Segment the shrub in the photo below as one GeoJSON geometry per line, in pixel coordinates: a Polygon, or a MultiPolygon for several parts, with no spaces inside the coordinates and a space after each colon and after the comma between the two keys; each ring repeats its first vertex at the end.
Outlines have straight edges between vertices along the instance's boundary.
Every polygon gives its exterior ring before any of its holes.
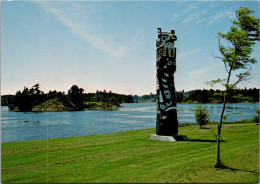
{"type": "Polygon", "coordinates": [[[243,118],[238,119],[236,122],[239,123],[245,123],[249,122],[249,120],[243,117],[243,118]]]}
{"type": "Polygon", "coordinates": [[[255,123],[259,123],[259,118],[260,110],[258,109],[256,109],[256,115],[254,115],[254,119],[253,117],[255,123]]]}
{"type": "Polygon", "coordinates": [[[101,103],[99,102],[84,102],[84,107],[87,108],[95,108],[101,105],[101,103]]]}
{"type": "Polygon", "coordinates": [[[193,110],[195,114],[196,123],[197,122],[200,126],[201,128],[209,122],[210,111],[207,108],[207,106],[199,105],[200,106],[195,106],[197,107],[193,110]]]}

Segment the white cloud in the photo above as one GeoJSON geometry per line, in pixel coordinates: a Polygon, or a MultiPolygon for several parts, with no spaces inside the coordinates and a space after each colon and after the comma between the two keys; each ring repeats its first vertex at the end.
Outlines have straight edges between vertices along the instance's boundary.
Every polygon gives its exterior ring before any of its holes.
{"type": "Polygon", "coordinates": [[[185,20],[184,18],[183,22],[185,25],[186,26],[191,24],[194,25],[194,24],[197,25],[202,23],[207,20],[207,18],[205,14],[210,10],[208,9],[206,9],[202,11],[197,11],[194,13],[192,13],[185,17],[185,20]]]}
{"type": "Polygon", "coordinates": [[[188,24],[189,24],[194,21],[198,19],[199,19],[200,15],[200,13],[194,13],[192,14],[191,14],[184,19],[183,22],[183,23],[187,25],[188,24]]]}
{"type": "Polygon", "coordinates": [[[210,13],[215,11],[217,4],[213,3],[211,3],[206,6],[200,9],[198,9],[198,6],[194,5],[195,4],[189,6],[185,9],[182,11],[185,13],[187,13],[185,18],[183,19],[183,23],[185,26],[192,25],[198,25],[202,23],[208,22],[208,24],[211,24],[220,19],[224,18],[233,19],[234,17],[234,12],[231,8],[227,11],[221,11],[211,16],[208,15],[210,11],[210,13]]]}
{"type": "Polygon", "coordinates": [[[197,25],[203,23],[206,19],[207,18],[203,18],[201,19],[200,19],[196,21],[195,20],[195,25],[197,25]]]}
{"type": "Polygon", "coordinates": [[[221,63],[217,63],[212,65],[206,67],[206,68],[199,69],[194,71],[190,71],[189,74],[190,74],[194,77],[199,76],[206,73],[211,71],[213,69],[221,65],[221,63]]]}
{"type": "Polygon", "coordinates": [[[174,20],[180,16],[178,14],[174,14],[171,18],[173,20],[174,20]]]}
{"type": "Polygon", "coordinates": [[[92,25],[92,21],[90,21],[91,17],[91,9],[86,10],[85,8],[84,10],[79,6],[72,4],[75,6],[68,8],[60,7],[58,8],[54,6],[54,4],[48,2],[36,3],[47,11],[53,14],[59,20],[64,24],[74,33],[82,38],[94,47],[102,51],[111,56],[118,58],[123,58],[128,54],[131,49],[129,46],[126,46],[114,41],[115,39],[115,35],[106,33],[104,34],[102,29],[98,29],[95,25],[92,25]],[[72,11],[73,7],[75,9],[72,11]]]}
{"type": "Polygon", "coordinates": [[[222,12],[219,12],[211,17],[212,22],[216,21],[217,20],[222,18],[223,16],[224,18],[226,13],[224,11],[220,11],[222,12]]]}
{"type": "Polygon", "coordinates": [[[212,24],[221,19],[227,18],[228,19],[233,19],[235,18],[235,14],[233,10],[230,10],[226,11],[220,11],[218,12],[214,15],[210,17],[209,16],[209,20],[208,24],[212,24]]]}
{"type": "Polygon", "coordinates": [[[195,49],[191,51],[182,52],[177,55],[178,58],[183,58],[190,55],[196,54],[202,51],[202,49],[195,49]]]}
{"type": "Polygon", "coordinates": [[[183,10],[184,13],[190,12],[192,10],[198,7],[196,6],[198,5],[192,4],[191,3],[188,7],[183,10]]]}

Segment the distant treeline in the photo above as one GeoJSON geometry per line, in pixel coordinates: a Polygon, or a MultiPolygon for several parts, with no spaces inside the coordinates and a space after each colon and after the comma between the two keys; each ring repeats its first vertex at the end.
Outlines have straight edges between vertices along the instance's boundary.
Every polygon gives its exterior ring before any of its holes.
{"type": "MultiPolygon", "coordinates": [[[[214,90],[212,89],[208,90],[205,89],[201,90],[193,90],[185,92],[184,91],[177,91],[176,94],[176,102],[179,103],[222,103],[223,101],[223,97],[224,91],[220,90],[214,90]]],[[[243,89],[235,89],[228,92],[227,98],[229,103],[246,102],[259,102],[259,89],[254,88],[250,89],[245,88],[243,89]]],[[[156,101],[156,94],[154,94],[150,93],[149,95],[137,96],[138,95],[133,96],[134,100],[137,101],[141,102],[145,102],[149,101],[154,102],[156,101]]]]}
{"type": "Polygon", "coordinates": [[[98,105],[103,104],[101,105],[105,107],[112,106],[118,106],[122,103],[134,103],[133,95],[125,95],[113,93],[112,91],[106,92],[106,90],[102,91],[96,91],[96,93],[84,93],[84,89],[80,88],[76,85],[74,85],[69,89],[67,93],[54,90],[55,91],[49,91],[47,94],[40,90],[40,86],[41,85],[37,84],[30,88],[30,89],[26,87],[22,90],[17,91],[15,95],[1,95],[1,106],[8,106],[10,110],[19,111],[31,111],[33,110],[38,111],[42,111],[50,109],[55,109],[59,111],[70,110],[82,110],[88,107],[89,103],[87,102],[95,102],[94,104],[98,105]]]}
{"type": "MultiPolygon", "coordinates": [[[[94,108],[96,107],[105,108],[113,106],[118,106],[122,103],[147,102],[156,102],[156,94],[152,94],[140,96],[134,95],[135,96],[130,95],[116,94],[111,91],[107,92],[106,90],[102,91],[96,91],[96,93],[84,93],[84,89],[80,88],[76,85],[74,85],[69,89],[67,93],[54,90],[47,93],[45,93],[39,89],[41,85],[37,84],[30,88],[25,87],[22,91],[17,91],[15,95],[1,95],[1,106],[9,106],[9,110],[20,111],[44,111],[50,109],[57,109],[53,111],[76,110],[82,110],[85,108],[94,108]]],[[[224,91],[220,90],[216,90],[210,89],[211,90],[202,89],[204,90],[180,91],[176,91],[176,99],[177,103],[222,103],[224,91]]],[[[259,102],[259,89],[254,88],[252,89],[236,89],[229,91],[227,96],[228,102],[232,103],[243,102],[259,102]]]]}

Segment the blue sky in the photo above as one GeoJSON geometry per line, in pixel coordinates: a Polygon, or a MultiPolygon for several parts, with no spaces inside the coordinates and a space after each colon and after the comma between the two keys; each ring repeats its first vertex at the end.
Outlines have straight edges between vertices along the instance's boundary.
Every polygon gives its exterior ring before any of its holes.
{"type": "MultiPolygon", "coordinates": [[[[212,87],[204,85],[205,81],[226,77],[224,66],[220,60],[213,58],[212,53],[218,55],[217,32],[227,32],[231,24],[231,19],[235,19],[235,10],[242,6],[246,6],[255,11],[254,16],[259,17],[259,1],[253,1],[144,1],[75,1],[62,1],[58,2],[52,1],[1,1],[1,94],[14,94],[25,86],[30,87],[39,82],[44,93],[50,90],[67,91],[74,84],[85,89],[85,92],[93,92],[106,89],[117,93],[139,95],[154,93],[156,88],[155,79],[156,74],[155,61],[155,42],[157,35],[157,27],[161,27],[164,32],[174,29],[178,39],[176,43],[177,51],[177,70],[175,74],[175,84],[176,90],[208,89],[212,87]]],[[[255,87],[259,88],[259,43],[256,43],[252,56],[257,59],[258,63],[253,66],[252,73],[255,77],[249,82],[242,83],[239,87],[255,87]]],[[[221,85],[214,87],[221,89],[221,85]]]]}

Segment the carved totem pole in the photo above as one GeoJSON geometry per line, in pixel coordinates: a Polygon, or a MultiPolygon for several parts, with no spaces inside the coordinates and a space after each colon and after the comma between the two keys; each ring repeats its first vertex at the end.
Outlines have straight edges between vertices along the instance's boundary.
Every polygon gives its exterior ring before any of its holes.
{"type": "Polygon", "coordinates": [[[167,32],[161,32],[161,28],[158,28],[158,37],[156,41],[157,52],[156,53],[156,63],[157,73],[156,77],[157,77],[156,83],[157,87],[157,110],[156,133],[158,135],[169,136],[178,135],[178,124],[176,104],[175,96],[174,75],[176,68],[176,49],[174,43],[177,39],[176,35],[174,30],[171,30],[171,33],[167,32]]]}

